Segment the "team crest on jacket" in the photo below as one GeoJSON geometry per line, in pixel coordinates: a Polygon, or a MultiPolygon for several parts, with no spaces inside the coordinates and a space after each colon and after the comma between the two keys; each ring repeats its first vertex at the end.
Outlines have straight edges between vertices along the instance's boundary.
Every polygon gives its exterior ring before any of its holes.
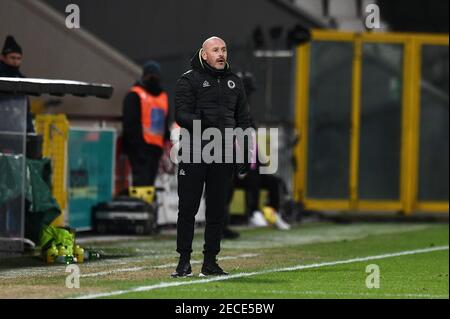
{"type": "Polygon", "coordinates": [[[230,89],[234,89],[236,86],[235,82],[231,80],[228,81],[228,86],[230,89]]]}

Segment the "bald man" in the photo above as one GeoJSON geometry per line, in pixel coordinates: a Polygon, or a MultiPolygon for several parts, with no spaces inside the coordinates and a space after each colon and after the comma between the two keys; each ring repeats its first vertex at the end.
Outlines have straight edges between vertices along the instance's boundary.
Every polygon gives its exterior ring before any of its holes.
{"type": "MultiPolygon", "coordinates": [[[[175,115],[177,124],[191,133],[190,140],[185,141],[182,135],[182,143],[189,144],[190,162],[179,162],[178,183],[179,207],[177,229],[177,251],[180,255],[179,263],[172,277],[180,277],[193,276],[190,262],[194,232],[195,216],[198,211],[203,191],[205,188],[206,202],[206,209],[205,213],[206,221],[203,253],[204,259],[200,277],[228,275],[217,263],[216,258],[220,251],[220,246],[225,215],[226,195],[230,185],[235,164],[224,163],[226,150],[234,147],[234,143],[227,145],[224,138],[225,128],[241,128],[245,130],[250,126],[249,109],[243,83],[239,77],[233,73],[227,61],[228,55],[226,43],[218,37],[212,37],[206,40],[191,60],[192,69],[182,75],[177,83],[175,98],[175,115]],[[222,159],[208,164],[201,156],[201,151],[210,141],[194,135],[193,125],[196,120],[201,122],[201,132],[208,128],[218,128],[222,134],[222,159]],[[201,158],[201,163],[193,162],[195,158],[201,158]],[[196,142],[200,148],[193,147],[196,142]]],[[[238,167],[241,174],[245,173],[250,165],[240,163],[238,167]]]]}

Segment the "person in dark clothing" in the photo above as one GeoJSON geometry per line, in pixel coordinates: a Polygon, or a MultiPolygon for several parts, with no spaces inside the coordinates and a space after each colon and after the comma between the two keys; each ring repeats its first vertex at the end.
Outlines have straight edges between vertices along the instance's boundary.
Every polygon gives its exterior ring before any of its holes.
{"type": "MultiPolygon", "coordinates": [[[[25,78],[25,76],[21,73],[20,69],[23,59],[23,50],[13,37],[9,35],[6,39],[0,57],[0,77],[25,78]]],[[[33,123],[33,119],[30,110],[30,106],[27,98],[27,133],[34,133],[35,131],[33,123]]],[[[0,99],[7,99],[11,98],[11,95],[0,94],[0,99]]]]}
{"type": "Polygon", "coordinates": [[[123,143],[124,151],[127,155],[132,169],[132,184],[136,187],[146,187],[154,185],[156,177],[158,171],[159,161],[163,152],[164,143],[170,140],[170,135],[168,127],[169,109],[168,98],[161,85],[161,69],[159,64],[154,61],[149,61],[144,65],[143,74],[140,80],[134,85],[126,96],[123,103],[123,115],[122,119],[123,129],[123,143]]]}
{"type": "MultiPolygon", "coordinates": [[[[216,36],[206,40],[191,61],[192,69],[181,76],[177,83],[175,99],[175,114],[177,125],[194,134],[194,121],[201,121],[201,128],[217,128],[223,134],[227,128],[241,128],[245,130],[250,126],[248,105],[242,81],[239,77],[232,72],[227,60],[227,48],[225,42],[216,36]]],[[[235,165],[231,163],[217,162],[207,163],[202,159],[200,163],[187,163],[182,161],[179,163],[178,180],[179,209],[177,225],[177,251],[180,255],[179,263],[172,277],[181,277],[192,276],[190,261],[194,233],[195,215],[197,214],[204,186],[206,198],[206,213],[205,242],[203,252],[204,258],[200,276],[223,275],[229,275],[217,263],[216,258],[220,251],[220,245],[225,215],[226,195],[232,176],[235,165]]],[[[200,136],[193,136],[193,139],[183,142],[191,145],[200,140],[201,150],[208,141],[202,140],[200,136]]],[[[241,163],[237,165],[241,174],[245,174],[249,167],[248,163],[241,163]]],[[[197,151],[191,146],[190,151],[194,159],[197,151]]],[[[225,150],[235,146],[224,143],[225,150]]],[[[249,149],[250,145],[243,145],[244,152],[249,149]]],[[[186,137],[182,136],[181,144],[186,137]]]]}
{"type": "MultiPolygon", "coordinates": [[[[245,213],[250,225],[260,227],[269,226],[268,222],[259,208],[260,200],[260,192],[264,189],[268,191],[268,197],[267,206],[273,208],[275,220],[274,226],[281,230],[287,230],[291,227],[284,221],[279,213],[281,202],[281,198],[284,192],[284,183],[281,178],[270,174],[260,174],[259,169],[261,163],[256,159],[245,176],[239,176],[235,174],[227,195],[226,216],[226,221],[223,234],[226,239],[235,239],[239,237],[239,233],[233,230],[228,227],[230,218],[230,208],[235,188],[242,188],[245,192],[245,200],[246,204],[245,213]]],[[[236,73],[242,79],[248,100],[250,101],[251,96],[257,89],[254,78],[251,72],[245,71],[236,73]]],[[[256,130],[256,125],[251,118],[251,126],[256,130]]],[[[256,135],[254,145],[255,153],[257,150],[256,135]]]]}
{"type": "Polygon", "coordinates": [[[290,230],[290,225],[284,221],[280,214],[281,199],[286,192],[286,188],[282,179],[278,176],[267,174],[260,174],[259,169],[259,162],[255,165],[252,165],[248,173],[244,178],[235,177],[235,187],[245,189],[246,207],[246,214],[250,225],[258,227],[268,226],[269,225],[259,207],[261,190],[267,190],[268,194],[267,206],[273,208],[274,220],[273,225],[280,230],[290,230]]]}

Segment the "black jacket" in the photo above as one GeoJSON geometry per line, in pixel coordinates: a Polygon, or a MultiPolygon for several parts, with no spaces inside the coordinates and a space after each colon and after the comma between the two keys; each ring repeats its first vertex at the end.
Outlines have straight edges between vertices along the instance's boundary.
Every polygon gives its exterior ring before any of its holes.
{"type": "Polygon", "coordinates": [[[6,64],[2,61],[0,61],[0,77],[8,77],[21,78],[25,78],[25,76],[21,73],[19,69],[8,65],[6,64]]]}
{"type": "MultiPolygon", "coordinates": [[[[141,103],[140,98],[136,92],[129,92],[126,96],[123,103],[122,121],[123,127],[123,145],[125,153],[141,157],[148,157],[159,156],[163,153],[160,147],[146,143],[143,137],[141,118],[141,103]]],[[[170,140],[170,133],[168,127],[168,117],[167,115],[165,125],[165,140],[170,140]]],[[[144,86],[138,82],[135,84],[145,88],[144,86]]]]}
{"type": "Polygon", "coordinates": [[[178,81],[176,86],[175,101],[175,117],[177,124],[186,129],[192,132],[193,120],[201,120],[202,128],[210,127],[214,127],[219,129],[223,132],[225,128],[235,128],[239,127],[243,129],[250,127],[250,121],[249,108],[242,81],[238,76],[231,72],[229,65],[222,71],[211,68],[207,63],[203,61],[199,50],[194,56],[191,61],[192,70],[184,73],[178,81]]]}
{"type": "MultiPolygon", "coordinates": [[[[26,77],[20,72],[18,68],[15,68],[8,65],[1,61],[0,62],[0,77],[22,78],[26,77]]],[[[28,97],[27,99],[27,132],[31,133],[35,133],[34,126],[32,120],[32,116],[30,111],[30,107],[28,97]]],[[[5,94],[0,94],[0,98],[2,98],[6,99],[11,97],[5,94]]]]}

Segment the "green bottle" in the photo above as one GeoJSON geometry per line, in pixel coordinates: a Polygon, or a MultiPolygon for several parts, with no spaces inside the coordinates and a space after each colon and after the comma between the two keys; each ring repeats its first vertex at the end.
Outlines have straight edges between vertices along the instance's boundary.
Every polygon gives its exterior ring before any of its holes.
{"type": "Polygon", "coordinates": [[[84,261],[93,261],[99,259],[100,259],[100,254],[97,252],[90,249],[85,249],[84,252],[84,261]]]}

